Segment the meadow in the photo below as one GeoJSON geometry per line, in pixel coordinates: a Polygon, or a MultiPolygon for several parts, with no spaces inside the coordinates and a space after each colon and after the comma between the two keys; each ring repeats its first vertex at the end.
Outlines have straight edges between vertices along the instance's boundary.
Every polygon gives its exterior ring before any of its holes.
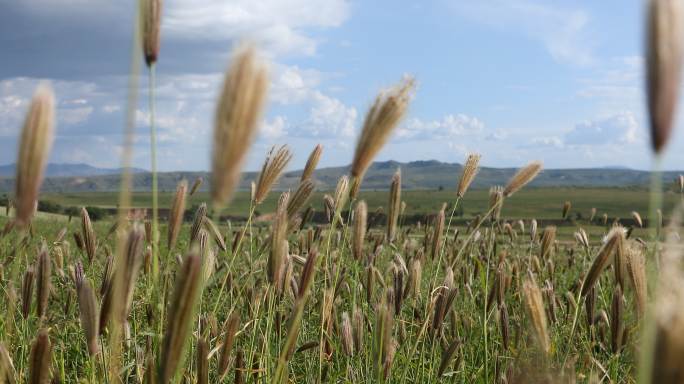
{"type": "Polygon", "coordinates": [[[180,180],[174,194],[160,193],[156,168],[155,67],[159,53],[161,1],[140,0],[134,38],[124,142],[121,148],[121,187],[113,194],[40,194],[56,120],[56,97],[50,85],[39,85],[30,103],[18,143],[15,185],[0,218],[0,383],[370,383],[684,383],[684,322],[684,244],[681,237],[683,175],[674,186],[663,187],[657,164],[672,129],[682,62],[683,9],[670,0],[650,0],[647,21],[647,87],[654,166],[650,189],[530,188],[530,184],[544,169],[543,162],[531,159],[501,185],[491,185],[488,190],[470,189],[480,170],[481,154],[468,154],[458,174],[438,185],[454,185],[441,191],[403,190],[401,169],[386,179],[386,191],[364,191],[363,180],[372,162],[406,116],[417,82],[410,75],[378,93],[365,114],[349,168],[331,190],[315,192],[317,166],[324,149],[317,144],[291,190],[278,192],[277,186],[294,153],[287,145],[271,148],[249,192],[237,192],[246,158],[258,131],[268,96],[268,67],[251,44],[236,47],[216,101],[208,186],[193,180],[180,180]],[[143,57],[149,81],[150,193],[132,193],[131,167],[136,139],[138,80],[143,57]],[[41,208],[68,207],[68,215],[42,212],[41,208]]]}

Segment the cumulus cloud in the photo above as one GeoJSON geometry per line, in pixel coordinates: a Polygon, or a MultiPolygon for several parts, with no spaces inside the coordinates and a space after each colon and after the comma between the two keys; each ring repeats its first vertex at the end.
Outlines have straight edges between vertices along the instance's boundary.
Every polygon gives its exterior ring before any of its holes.
{"type": "Polygon", "coordinates": [[[268,120],[264,121],[261,126],[260,129],[261,136],[267,139],[272,140],[280,138],[287,134],[287,128],[288,122],[286,117],[282,116],[277,116],[270,121],[268,120]]]}
{"type": "Polygon", "coordinates": [[[551,136],[549,137],[537,137],[533,138],[530,145],[525,147],[543,147],[562,148],[564,147],[564,143],[562,139],[556,136],[551,136]]]}
{"type": "Polygon", "coordinates": [[[639,125],[633,112],[626,111],[621,113],[593,120],[590,120],[579,123],[570,131],[565,136],[565,143],[571,145],[593,145],[618,144],[632,144],[638,141],[639,131],[639,125]]]}
{"type": "Polygon", "coordinates": [[[308,137],[331,138],[337,137],[350,138],[354,136],[358,113],[355,107],[347,105],[340,100],[319,90],[324,73],[311,69],[303,69],[296,66],[279,66],[274,77],[270,97],[273,102],[285,106],[290,106],[296,104],[302,106],[306,109],[306,115],[288,127],[288,134],[297,137],[308,137]]]}
{"type": "Polygon", "coordinates": [[[263,46],[276,53],[295,53],[314,54],[318,42],[303,31],[311,27],[324,28],[338,26],[346,20],[350,11],[350,4],[345,0],[319,0],[314,3],[309,0],[269,0],[255,1],[251,0],[223,1],[199,0],[168,0],[163,27],[173,38],[186,39],[217,40],[230,40],[243,37],[258,42],[263,46]]]}
{"type": "Polygon", "coordinates": [[[399,140],[444,140],[452,139],[459,136],[472,135],[480,133],[484,130],[484,123],[477,118],[462,114],[449,114],[437,120],[423,120],[416,118],[411,118],[397,130],[395,137],[399,140]]]}

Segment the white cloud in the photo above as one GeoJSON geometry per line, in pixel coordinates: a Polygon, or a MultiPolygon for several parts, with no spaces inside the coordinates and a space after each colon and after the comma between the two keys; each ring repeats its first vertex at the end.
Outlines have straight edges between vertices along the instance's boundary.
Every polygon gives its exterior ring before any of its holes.
{"type": "Polygon", "coordinates": [[[276,103],[285,106],[299,105],[307,107],[307,115],[298,122],[291,123],[287,133],[292,136],[303,137],[319,137],[326,138],[337,137],[350,138],[354,136],[358,113],[355,107],[347,105],[337,98],[328,95],[319,90],[324,74],[316,70],[310,69],[303,69],[296,66],[281,66],[276,68],[276,72],[271,89],[271,100],[276,103]]]}
{"type": "Polygon", "coordinates": [[[410,119],[398,129],[395,137],[399,140],[437,140],[452,139],[456,137],[481,133],[484,129],[484,123],[478,119],[464,114],[447,114],[439,120],[426,121],[416,118],[410,119]]]}
{"type": "MultiPolygon", "coordinates": [[[[59,80],[49,82],[53,88],[57,102],[57,108],[56,115],[58,123],[58,133],[66,131],[73,125],[80,124],[88,120],[94,110],[87,100],[92,100],[100,96],[94,83],[81,81],[67,81],[59,80]]],[[[40,83],[46,81],[42,79],[23,77],[7,78],[0,81],[0,135],[18,135],[34,91],[40,83]]]]}
{"type": "Polygon", "coordinates": [[[587,65],[594,61],[592,50],[592,35],[588,33],[589,15],[584,10],[563,8],[558,6],[530,0],[509,1],[505,0],[481,0],[474,2],[456,2],[453,7],[460,14],[495,28],[516,29],[530,38],[542,43],[551,56],[558,61],[579,65],[587,65]]]}
{"type": "Polygon", "coordinates": [[[247,38],[257,42],[270,51],[277,53],[295,53],[314,54],[318,42],[305,34],[304,30],[313,27],[320,28],[337,27],[349,17],[350,5],[347,0],[263,0],[259,1],[247,0],[225,1],[199,0],[168,0],[166,6],[163,22],[163,27],[171,36],[183,39],[196,39],[220,41],[247,38]]]}
{"type": "Polygon", "coordinates": [[[91,105],[86,107],[74,108],[63,109],[59,111],[58,116],[58,121],[65,124],[69,125],[73,125],[80,124],[88,120],[94,109],[91,105]]]}
{"type": "Polygon", "coordinates": [[[548,137],[537,137],[532,139],[530,147],[543,147],[562,148],[564,147],[564,143],[562,139],[556,136],[552,136],[548,137]]]}
{"type": "Polygon", "coordinates": [[[283,116],[277,116],[270,121],[264,121],[260,128],[260,133],[263,138],[271,140],[277,139],[287,134],[287,124],[288,126],[287,118],[283,116]]]}
{"type": "Polygon", "coordinates": [[[310,110],[309,118],[305,122],[303,126],[305,132],[317,137],[331,137],[340,136],[348,139],[354,135],[357,116],[357,111],[355,107],[350,107],[346,105],[339,100],[325,95],[318,91],[315,91],[312,96],[313,105],[310,110]]]}
{"type": "Polygon", "coordinates": [[[565,143],[569,145],[594,145],[617,144],[633,144],[637,142],[639,137],[639,125],[634,114],[630,111],[626,111],[621,113],[593,120],[584,121],[578,124],[569,132],[565,136],[565,143]]]}

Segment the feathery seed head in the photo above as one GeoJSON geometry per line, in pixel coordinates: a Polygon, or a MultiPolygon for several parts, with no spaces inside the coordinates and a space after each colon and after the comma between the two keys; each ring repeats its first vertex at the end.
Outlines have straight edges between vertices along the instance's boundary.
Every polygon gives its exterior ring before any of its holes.
{"type": "Polygon", "coordinates": [[[416,81],[409,77],[396,86],[379,94],[367,114],[357,144],[351,168],[351,175],[353,179],[351,193],[352,199],[357,196],[363,177],[372,160],[389,138],[391,134],[406,113],[416,81]]]}
{"type": "Polygon", "coordinates": [[[646,50],[646,68],[647,100],[649,112],[652,147],[655,153],[660,153],[668,141],[672,131],[679,95],[679,85],[681,81],[683,17],[682,3],[678,0],[649,0],[647,5],[646,50]]]}
{"type": "Polygon", "coordinates": [[[213,137],[211,196],[215,207],[220,208],[230,200],[239,181],[240,173],[245,157],[254,139],[266,96],[268,84],[267,70],[257,59],[253,47],[239,48],[234,54],[232,65],[225,77],[224,83],[216,113],[213,137]]]}
{"type": "Polygon", "coordinates": [[[479,170],[479,162],[482,155],[476,154],[470,154],[467,159],[463,167],[457,190],[457,195],[462,198],[465,194],[472,182],[476,176],[479,170]]]}
{"type": "Polygon", "coordinates": [[[18,152],[15,185],[15,204],[16,224],[21,228],[27,227],[35,211],[38,195],[43,178],[46,164],[53,141],[53,132],[55,120],[55,103],[53,91],[49,85],[42,84],[38,87],[33,96],[22,130],[18,152]]]}
{"type": "Polygon", "coordinates": [[[542,161],[535,161],[530,163],[524,167],[518,170],[514,176],[510,179],[503,192],[504,197],[508,197],[512,195],[534,179],[541,171],[543,167],[542,161]]]}

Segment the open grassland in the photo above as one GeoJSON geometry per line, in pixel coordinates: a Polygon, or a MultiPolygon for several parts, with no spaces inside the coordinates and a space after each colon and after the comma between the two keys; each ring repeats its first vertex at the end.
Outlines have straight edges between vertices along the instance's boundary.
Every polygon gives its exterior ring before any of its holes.
{"type": "MultiPolygon", "coordinates": [[[[193,223],[183,224],[177,245],[167,248],[167,223],[162,222],[158,277],[150,251],[128,256],[142,264],[139,278],[134,283],[131,309],[124,327],[127,340],[122,349],[122,375],[134,383],[156,370],[156,361],[147,358],[161,355],[170,319],[174,317],[174,287],[180,283],[189,256],[199,252],[204,279],[188,345],[180,376],[192,383],[206,372],[211,382],[266,382],[279,371],[279,360],[286,352],[290,382],[439,382],[491,382],[506,376],[510,382],[528,382],[534,377],[583,382],[594,376],[615,382],[634,382],[640,312],[638,294],[629,274],[622,275],[621,290],[612,265],[599,276],[588,296],[581,294],[582,281],[594,259],[606,250],[602,240],[612,226],[592,225],[584,218],[550,230],[554,237],[548,239],[544,226],[532,231],[530,215],[559,217],[564,199],[575,199],[579,210],[587,213],[594,206],[627,219],[631,208],[642,205],[643,192],[614,190],[550,190],[523,191],[506,201],[500,220],[480,222],[480,227],[448,227],[449,212],[440,224],[436,210],[418,225],[403,225],[399,216],[396,238],[388,241],[386,223],[375,223],[362,238],[359,259],[354,258],[358,238],[355,220],[311,225],[288,232],[289,253],[283,261],[283,275],[271,284],[271,223],[255,225],[202,224],[203,213],[199,210],[193,223]],[[309,298],[303,305],[298,290],[306,278],[305,265],[313,259],[319,269],[311,282],[309,298]],[[585,247],[572,236],[581,227],[587,231],[588,243],[585,247]],[[190,246],[194,227],[197,231],[199,248],[190,246]],[[300,306],[303,311],[299,320],[292,320],[300,306]],[[509,220],[505,212],[516,213],[515,220],[509,220]],[[232,348],[223,349],[232,337],[232,348]],[[516,218],[525,217],[522,228],[516,218]],[[579,202],[591,195],[595,200],[579,202]]],[[[94,291],[96,312],[103,314],[107,289],[112,289],[111,255],[116,246],[110,218],[92,224],[91,230],[78,216],[68,223],[64,216],[38,213],[27,237],[13,231],[0,239],[0,249],[4,250],[4,310],[8,315],[0,319],[0,337],[11,352],[17,379],[31,375],[28,360],[36,333],[29,331],[41,325],[50,325],[53,376],[63,382],[105,382],[108,360],[113,352],[107,329],[96,340],[96,353],[89,358],[87,322],[78,281],[87,281],[94,291]],[[28,289],[26,284],[41,267],[40,249],[46,250],[50,267],[46,310],[40,315],[41,279],[28,289]],[[84,238],[94,238],[94,247],[90,250],[84,238]],[[84,277],[74,277],[82,264],[84,277]]],[[[449,192],[404,193],[405,199],[418,198],[416,212],[430,213],[435,201],[448,200],[449,192]]],[[[112,196],[98,195],[62,196],[60,203],[107,204],[112,196]]],[[[634,238],[649,235],[638,229],[627,239],[620,233],[624,256],[644,252],[634,238]]],[[[473,190],[463,204],[487,211],[482,192],[473,190]]],[[[359,196],[374,204],[386,206],[387,192],[366,192],[359,196]]],[[[149,219],[134,219],[128,223],[128,234],[139,224],[149,219]]],[[[145,207],[148,195],[137,195],[135,203],[145,207]]],[[[277,193],[258,208],[266,212],[277,193]]],[[[3,208],[0,218],[0,227],[8,221],[3,208]]],[[[150,250],[149,236],[144,236],[144,247],[150,250]]],[[[160,207],[171,205],[165,195],[160,207]]]]}
{"type": "MultiPolygon", "coordinates": [[[[503,207],[502,214],[508,218],[536,219],[560,219],[564,201],[570,201],[572,205],[570,215],[575,219],[578,213],[584,220],[590,217],[592,208],[597,208],[597,218],[605,213],[611,218],[631,218],[631,211],[637,211],[646,218],[649,201],[648,191],[643,189],[611,188],[529,188],[520,192],[511,198],[511,204],[503,207]]],[[[443,203],[454,201],[455,191],[417,190],[410,190],[402,192],[402,199],[406,204],[405,215],[428,215],[437,212],[443,203]]],[[[41,199],[55,202],[63,206],[90,206],[115,208],[118,200],[118,194],[106,192],[83,193],[45,194],[41,199]]],[[[485,190],[471,190],[461,203],[463,216],[467,218],[486,212],[489,204],[489,193],[485,190]]],[[[224,214],[246,217],[249,210],[250,197],[248,192],[238,192],[233,202],[224,210],[224,214]]],[[[388,191],[368,191],[362,190],[359,197],[367,202],[369,213],[380,207],[387,208],[388,202],[388,191]]],[[[151,193],[132,193],[132,206],[137,207],[151,207],[151,193]]],[[[673,207],[681,201],[681,195],[673,192],[664,193],[664,213],[671,212],[673,207]]],[[[274,211],[278,196],[272,193],[257,210],[264,213],[274,211]]],[[[188,206],[195,206],[209,199],[207,193],[200,192],[188,198],[188,206]]],[[[320,212],[323,208],[323,192],[315,192],[312,198],[312,206],[320,212]]],[[[169,206],[173,197],[173,193],[160,193],[159,198],[161,208],[169,206]]]]}

